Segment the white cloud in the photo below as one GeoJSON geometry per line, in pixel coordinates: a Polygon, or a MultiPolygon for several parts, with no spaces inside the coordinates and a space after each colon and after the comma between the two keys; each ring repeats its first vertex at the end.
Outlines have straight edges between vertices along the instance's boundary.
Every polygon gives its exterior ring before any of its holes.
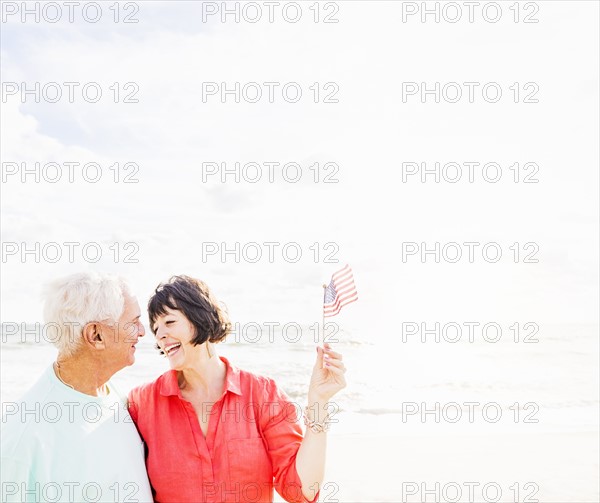
{"type": "MultiPolygon", "coordinates": [[[[139,243],[139,264],[115,264],[108,255],[94,267],[118,270],[134,280],[144,298],[159,280],[178,272],[190,272],[212,280],[233,302],[240,316],[268,319],[272,316],[318,318],[319,286],[338,266],[310,261],[312,243],[339,242],[338,259],[350,262],[361,276],[363,324],[376,312],[451,315],[529,316],[560,320],[595,319],[597,264],[597,148],[597,83],[592,64],[598,51],[583,28],[567,40],[553,36],[560,9],[545,5],[545,21],[538,26],[496,25],[401,24],[399,6],[345,2],[336,25],[201,23],[195,2],[141,3],[138,25],[91,24],[23,26],[13,22],[4,36],[2,71],[5,82],[98,82],[108,98],[114,82],[124,83],[137,83],[139,103],[98,102],[20,103],[14,98],[2,104],[2,160],[24,162],[98,162],[104,170],[99,183],[72,183],[19,183],[15,176],[3,187],[3,240],[99,242],[108,247],[115,241],[139,243]],[[458,241],[539,242],[541,263],[530,269],[492,264],[429,266],[400,262],[400,241],[458,241]],[[539,105],[441,104],[401,103],[401,81],[473,81],[540,82],[539,105]],[[508,169],[499,184],[437,184],[402,183],[401,162],[408,161],[496,161],[507,168],[516,161],[539,163],[539,185],[508,183],[508,169]],[[202,103],[202,82],[299,82],[306,94],[313,82],[337,82],[339,104],[292,103],[223,104],[214,99],[202,103]],[[297,264],[250,264],[201,260],[201,242],[265,242],[301,242],[305,259],[297,264]],[[216,177],[202,180],[202,162],[296,161],[304,166],[300,183],[273,183],[221,184],[216,177]],[[339,165],[339,184],[312,184],[310,164],[332,161],[339,165]],[[114,163],[136,162],[139,167],[136,184],[112,183],[114,163]],[[524,53],[518,40],[530,39],[537,53],[524,53]],[[571,303],[562,303],[564,291],[570,292],[571,303]],[[472,44],[478,37],[490,42],[472,44]]],[[[88,264],[21,264],[13,261],[3,267],[4,315],[29,319],[32,294],[42,281],[88,264]]],[[[594,22],[582,10],[572,14],[581,26],[594,22]]]]}

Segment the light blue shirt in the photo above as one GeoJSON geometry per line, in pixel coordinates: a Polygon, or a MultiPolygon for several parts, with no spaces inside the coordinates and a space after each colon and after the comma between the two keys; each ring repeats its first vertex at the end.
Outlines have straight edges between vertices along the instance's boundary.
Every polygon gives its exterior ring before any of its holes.
{"type": "Polygon", "coordinates": [[[109,394],[105,397],[93,397],[71,389],[59,380],[50,366],[31,389],[18,402],[2,402],[2,413],[0,474],[2,502],[116,502],[144,503],[153,501],[145,466],[144,445],[127,410],[125,401],[109,381],[109,394]]]}

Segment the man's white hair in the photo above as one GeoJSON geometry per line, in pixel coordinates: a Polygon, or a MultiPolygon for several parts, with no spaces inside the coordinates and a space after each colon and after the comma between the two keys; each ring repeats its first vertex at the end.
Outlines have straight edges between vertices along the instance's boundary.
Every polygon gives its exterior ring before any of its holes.
{"type": "Polygon", "coordinates": [[[91,272],[83,272],[57,279],[45,285],[43,293],[44,305],[44,320],[52,336],[52,341],[62,356],[72,356],[81,345],[83,328],[88,322],[110,320],[115,323],[123,313],[125,305],[125,296],[130,296],[130,290],[124,279],[116,276],[91,272]]]}

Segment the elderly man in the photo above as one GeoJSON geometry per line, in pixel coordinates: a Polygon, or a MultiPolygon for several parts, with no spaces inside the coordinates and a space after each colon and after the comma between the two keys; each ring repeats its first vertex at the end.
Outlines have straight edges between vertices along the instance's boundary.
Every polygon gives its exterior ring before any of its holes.
{"type": "Polygon", "coordinates": [[[153,502],[144,462],[144,446],[131,419],[124,400],[108,380],[119,370],[134,363],[137,339],[145,334],[140,319],[140,307],[124,282],[116,277],[83,272],[55,281],[46,288],[44,314],[48,332],[55,328],[54,342],[58,349],[58,357],[19,402],[5,405],[1,441],[1,502],[52,502],[153,502]]]}

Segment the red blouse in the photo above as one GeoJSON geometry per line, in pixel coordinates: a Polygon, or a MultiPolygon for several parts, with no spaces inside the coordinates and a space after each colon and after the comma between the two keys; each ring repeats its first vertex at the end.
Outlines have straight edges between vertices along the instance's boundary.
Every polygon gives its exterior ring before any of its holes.
{"type": "MultiPolygon", "coordinates": [[[[273,502],[273,488],[288,502],[305,503],[309,501],[302,494],[300,480],[295,467],[296,456],[303,437],[298,421],[299,413],[296,407],[272,379],[241,370],[231,365],[227,359],[220,356],[227,368],[225,390],[222,396],[207,413],[209,420],[206,439],[202,432],[196,413],[190,403],[182,398],[177,379],[177,371],[171,369],[152,382],[133,389],[129,395],[129,411],[147,447],[146,464],[156,503],[238,502],[260,503],[273,502]]],[[[318,499],[317,491],[311,503],[318,499]]]]}

